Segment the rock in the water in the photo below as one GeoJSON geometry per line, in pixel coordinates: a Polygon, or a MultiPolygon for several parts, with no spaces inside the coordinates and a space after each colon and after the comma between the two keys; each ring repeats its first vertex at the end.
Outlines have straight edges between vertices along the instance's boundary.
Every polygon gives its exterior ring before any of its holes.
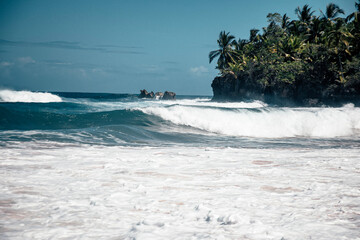
{"type": "Polygon", "coordinates": [[[144,90],[140,90],[139,98],[152,98],[168,100],[175,100],[175,98],[176,94],[173,92],[165,91],[164,93],[160,92],[156,92],[155,95],[151,90],[150,94],[149,92],[146,91],[148,90],[142,89],[144,90]]]}
{"type": "Polygon", "coordinates": [[[146,98],[146,97],[148,94],[147,90],[143,89],[144,90],[140,90],[140,95],[137,97],[142,98],[146,98]]]}
{"type": "Polygon", "coordinates": [[[163,96],[162,99],[165,100],[175,100],[176,98],[176,94],[173,92],[165,91],[163,96]]]}
{"type": "Polygon", "coordinates": [[[144,90],[140,90],[140,95],[137,97],[142,98],[154,98],[154,96],[155,96],[153,92],[148,93],[147,90],[143,89],[144,90]]]}
{"type": "Polygon", "coordinates": [[[155,96],[153,91],[152,91],[148,94],[148,98],[154,98],[155,96]]]}
{"type": "Polygon", "coordinates": [[[158,99],[162,99],[162,98],[164,94],[165,93],[160,92],[156,92],[155,94],[155,98],[158,99]]]}

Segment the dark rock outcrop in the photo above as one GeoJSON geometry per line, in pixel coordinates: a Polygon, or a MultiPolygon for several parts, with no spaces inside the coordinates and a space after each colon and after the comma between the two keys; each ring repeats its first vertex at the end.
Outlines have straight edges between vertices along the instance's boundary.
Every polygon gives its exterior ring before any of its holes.
{"type": "Polygon", "coordinates": [[[155,98],[160,99],[162,99],[164,94],[165,93],[160,92],[156,92],[155,94],[155,98]]]}
{"type": "Polygon", "coordinates": [[[176,98],[176,94],[173,92],[165,91],[163,96],[162,99],[165,100],[175,100],[176,98]]]}
{"type": "Polygon", "coordinates": [[[307,106],[312,107],[325,105],[338,106],[351,102],[356,105],[360,105],[360,96],[349,91],[336,92],[332,91],[330,87],[319,90],[319,86],[315,86],[310,84],[297,83],[293,84],[281,83],[275,84],[265,87],[259,83],[257,84],[250,80],[248,76],[237,76],[234,74],[229,73],[222,76],[215,77],[211,85],[213,89],[213,101],[233,101],[256,100],[260,100],[270,104],[275,104],[281,106],[307,106]]]}
{"type": "Polygon", "coordinates": [[[167,100],[175,100],[176,98],[176,93],[168,91],[163,92],[165,93],[160,92],[156,92],[155,94],[152,92],[147,92],[147,90],[143,89],[144,90],[140,90],[139,98],[153,98],[167,100]]]}
{"type": "Polygon", "coordinates": [[[148,93],[147,90],[143,89],[144,90],[140,90],[140,95],[137,97],[142,98],[154,98],[154,96],[155,96],[153,92],[148,93]]]}
{"type": "Polygon", "coordinates": [[[239,101],[247,99],[264,100],[264,94],[260,90],[255,88],[247,83],[245,79],[241,79],[233,74],[229,73],[222,76],[215,77],[211,85],[213,89],[213,100],[218,101],[239,101]]]}

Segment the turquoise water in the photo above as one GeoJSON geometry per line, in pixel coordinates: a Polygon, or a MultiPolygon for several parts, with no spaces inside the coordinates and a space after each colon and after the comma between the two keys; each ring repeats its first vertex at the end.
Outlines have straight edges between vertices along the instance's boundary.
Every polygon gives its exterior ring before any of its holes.
{"type": "Polygon", "coordinates": [[[167,101],[140,99],[135,95],[128,94],[80,93],[54,93],[42,98],[36,95],[41,93],[24,92],[22,97],[27,94],[36,94],[30,97],[23,99],[10,91],[9,101],[0,103],[0,144],[5,145],[18,142],[37,141],[49,141],[69,143],[104,145],[143,146],[185,145],[228,147],[270,148],[275,147],[352,147],[360,145],[359,130],[359,109],[350,104],[342,108],[279,108],[275,106],[269,106],[261,102],[221,103],[210,102],[210,97],[196,96],[178,96],[177,101],[167,101]],[[29,102],[16,102],[20,100],[29,102]]]}
{"type": "Polygon", "coordinates": [[[287,108],[268,105],[259,101],[249,101],[233,103],[212,102],[210,97],[198,96],[178,96],[176,101],[138,99],[134,94],[52,93],[0,90],[0,239],[175,239],[264,239],[357,239],[359,235],[360,213],[360,109],[351,103],[338,108],[324,106],[319,108],[287,108]]]}

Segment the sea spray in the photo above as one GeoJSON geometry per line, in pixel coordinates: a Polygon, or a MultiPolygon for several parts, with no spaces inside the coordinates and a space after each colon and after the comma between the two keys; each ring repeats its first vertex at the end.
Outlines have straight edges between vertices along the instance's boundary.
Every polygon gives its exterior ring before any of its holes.
{"type": "Polygon", "coordinates": [[[58,102],[62,102],[62,98],[56,95],[49,93],[38,92],[22,91],[4,90],[0,90],[0,102],[17,102],[38,103],[58,102]]]}
{"type": "Polygon", "coordinates": [[[233,136],[269,138],[299,137],[307,137],[330,138],[344,136],[350,136],[356,133],[360,128],[360,109],[352,106],[348,106],[341,108],[272,108],[246,109],[239,108],[235,109],[208,108],[189,106],[177,106],[163,107],[150,107],[141,109],[144,113],[156,115],[166,120],[178,125],[184,125],[215,133],[233,136]]]}

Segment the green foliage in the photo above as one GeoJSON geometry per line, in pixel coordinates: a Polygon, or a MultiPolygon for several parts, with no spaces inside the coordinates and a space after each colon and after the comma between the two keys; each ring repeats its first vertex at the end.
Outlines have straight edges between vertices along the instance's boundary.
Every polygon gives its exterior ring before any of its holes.
{"type": "Polygon", "coordinates": [[[235,62],[235,61],[237,57],[238,53],[234,50],[232,42],[233,41],[235,37],[224,31],[223,31],[219,33],[219,38],[217,41],[219,48],[218,50],[212,51],[209,54],[209,62],[211,63],[214,58],[218,57],[218,69],[223,70],[227,68],[231,62],[235,62]]]}
{"type": "Polygon", "coordinates": [[[345,14],[345,12],[337,5],[333,3],[331,3],[327,5],[325,14],[321,11],[323,18],[330,21],[331,20],[338,16],[340,14],[345,14]]]}
{"type": "Polygon", "coordinates": [[[310,95],[324,95],[331,96],[337,92],[347,91],[360,93],[360,75],[359,71],[360,55],[360,0],[355,3],[356,11],[343,18],[344,12],[340,7],[332,3],[327,5],[324,12],[320,11],[322,16],[315,16],[308,4],[296,9],[298,20],[291,20],[286,14],[272,13],[267,14],[268,26],[264,27],[262,33],[257,29],[251,29],[249,40],[243,39],[236,41],[235,37],[224,31],[220,33],[218,41],[219,49],[209,53],[210,63],[214,58],[218,57],[217,67],[221,74],[231,73],[237,76],[246,77],[248,82],[254,86],[286,88],[299,96],[303,94],[301,90],[307,87],[311,88],[310,95]]]}
{"type": "Polygon", "coordinates": [[[313,16],[314,11],[311,11],[311,6],[310,8],[308,4],[304,5],[302,9],[299,7],[298,6],[295,10],[295,14],[296,13],[298,17],[300,22],[302,22],[306,23],[310,22],[313,16]]]}

